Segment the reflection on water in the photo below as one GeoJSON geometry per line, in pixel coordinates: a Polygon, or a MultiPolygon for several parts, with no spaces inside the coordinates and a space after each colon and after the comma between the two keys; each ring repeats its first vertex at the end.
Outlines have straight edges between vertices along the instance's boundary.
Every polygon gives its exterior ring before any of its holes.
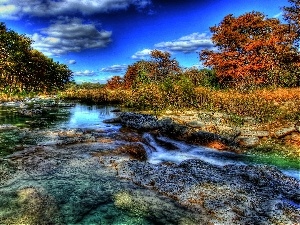
{"type": "Polygon", "coordinates": [[[57,129],[92,128],[95,129],[117,129],[120,127],[116,125],[110,125],[103,123],[104,119],[112,118],[116,115],[110,111],[115,108],[112,106],[108,106],[104,105],[100,106],[92,105],[94,106],[84,105],[78,103],[71,107],[52,107],[44,108],[45,112],[44,114],[32,116],[25,116],[18,113],[19,108],[15,107],[0,107],[0,156],[8,155],[15,151],[15,147],[19,145],[28,145],[37,144],[44,139],[40,135],[35,132],[57,129]],[[12,127],[12,129],[5,129],[8,125],[12,127]]]}
{"type": "Polygon", "coordinates": [[[75,106],[69,109],[69,117],[64,121],[57,124],[57,127],[65,128],[69,129],[80,128],[101,128],[110,127],[112,126],[104,123],[103,124],[103,120],[115,117],[115,113],[110,112],[115,108],[111,106],[104,106],[106,105],[98,106],[95,105],[91,106],[79,104],[76,104],[75,106]]]}

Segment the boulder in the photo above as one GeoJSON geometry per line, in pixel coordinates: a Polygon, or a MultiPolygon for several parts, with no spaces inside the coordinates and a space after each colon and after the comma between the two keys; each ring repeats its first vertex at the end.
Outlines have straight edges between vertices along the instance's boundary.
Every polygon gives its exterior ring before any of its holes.
{"type": "Polygon", "coordinates": [[[125,113],[120,113],[120,115],[119,117],[122,124],[127,127],[132,128],[139,130],[153,130],[158,128],[159,126],[157,119],[154,116],[146,114],[142,114],[130,112],[123,112],[125,113]]]}
{"type": "Polygon", "coordinates": [[[175,123],[172,119],[168,118],[164,118],[164,119],[158,121],[159,129],[160,127],[160,132],[168,136],[170,136],[176,138],[181,137],[187,134],[189,130],[186,126],[175,123]]]}
{"type": "Polygon", "coordinates": [[[276,131],[275,132],[274,134],[276,138],[281,138],[290,134],[295,131],[296,131],[296,130],[295,126],[288,126],[290,127],[285,127],[281,128],[276,131]]]}
{"type": "Polygon", "coordinates": [[[134,143],[126,145],[119,147],[121,148],[119,148],[115,150],[121,153],[124,153],[128,155],[134,159],[141,160],[139,161],[143,161],[147,160],[147,153],[142,144],[137,143],[133,144],[134,143]]]}
{"type": "Polygon", "coordinates": [[[258,145],[260,141],[260,139],[258,137],[254,136],[240,136],[236,138],[237,143],[241,146],[244,147],[254,147],[258,145]]]}
{"type": "Polygon", "coordinates": [[[243,136],[248,136],[263,137],[267,137],[271,134],[267,131],[263,130],[242,130],[240,135],[243,136]]]}

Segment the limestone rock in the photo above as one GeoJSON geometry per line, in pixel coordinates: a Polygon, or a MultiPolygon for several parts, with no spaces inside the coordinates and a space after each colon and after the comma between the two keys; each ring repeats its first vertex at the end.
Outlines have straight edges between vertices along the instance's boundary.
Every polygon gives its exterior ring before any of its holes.
{"type": "Polygon", "coordinates": [[[259,139],[258,137],[254,136],[253,137],[249,136],[240,136],[236,138],[236,141],[241,145],[239,146],[248,147],[253,147],[258,145],[260,140],[259,139]]]}
{"type": "Polygon", "coordinates": [[[296,131],[296,128],[293,126],[289,126],[291,127],[284,127],[279,129],[274,133],[275,137],[280,138],[281,138],[290,134],[295,131],[296,131]]]}
{"type": "Polygon", "coordinates": [[[150,130],[157,129],[159,126],[157,120],[154,116],[145,114],[141,114],[129,112],[125,112],[120,114],[120,119],[121,123],[127,127],[128,127],[140,130],[150,130]]]}
{"type": "Polygon", "coordinates": [[[189,126],[195,128],[200,128],[204,126],[205,124],[203,122],[197,121],[191,121],[186,124],[189,126]]]}
{"type": "Polygon", "coordinates": [[[271,134],[267,131],[261,130],[242,130],[240,135],[243,136],[248,136],[263,137],[267,137],[271,134]]]}
{"type": "Polygon", "coordinates": [[[205,214],[211,212],[219,217],[212,219],[214,224],[248,224],[254,222],[260,224],[269,224],[272,219],[283,219],[286,224],[292,224],[291,220],[284,215],[284,210],[287,206],[282,199],[287,199],[291,202],[299,202],[298,182],[294,179],[286,176],[279,171],[272,167],[262,166],[229,165],[222,167],[209,164],[200,160],[186,160],[178,165],[174,164],[165,164],[157,165],[135,161],[125,161],[119,164],[117,168],[120,177],[132,180],[136,184],[153,189],[165,195],[177,200],[180,204],[188,208],[205,214]]]}

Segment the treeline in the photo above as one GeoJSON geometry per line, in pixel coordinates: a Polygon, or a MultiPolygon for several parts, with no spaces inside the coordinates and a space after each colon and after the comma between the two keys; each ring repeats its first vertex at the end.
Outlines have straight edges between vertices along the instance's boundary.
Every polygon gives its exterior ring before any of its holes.
{"type": "Polygon", "coordinates": [[[293,5],[290,7],[284,7],[284,17],[288,24],[281,23],[278,19],[272,18],[268,18],[260,12],[252,12],[236,17],[229,15],[224,18],[218,26],[211,27],[212,36],[212,40],[215,46],[215,50],[203,50],[199,55],[203,65],[209,68],[200,70],[193,68],[185,70],[181,69],[178,62],[174,59],[171,59],[170,53],[157,50],[151,51],[151,59],[147,61],[139,61],[129,66],[124,77],[116,76],[107,81],[107,87],[111,89],[118,88],[135,88],[142,84],[154,82],[159,83],[163,82],[166,87],[178,82],[189,82],[194,85],[210,86],[219,87],[245,89],[260,87],[300,87],[300,57],[299,47],[300,34],[299,21],[300,10],[299,1],[293,0],[289,0],[293,5]]]}
{"type": "Polygon", "coordinates": [[[270,19],[258,12],[252,12],[236,17],[228,14],[219,25],[211,28],[213,41],[216,50],[204,50],[198,55],[207,69],[190,68],[182,70],[177,60],[171,57],[170,53],[157,50],[152,51],[149,60],[138,61],[128,67],[124,76],[114,76],[104,86],[87,84],[81,85],[71,85],[61,96],[71,99],[79,99],[86,102],[101,103],[117,103],[137,109],[150,109],[157,112],[167,109],[173,109],[194,108],[204,110],[225,112],[237,118],[247,116],[252,117],[260,121],[278,120],[300,120],[300,74],[299,31],[299,17],[300,13],[298,0],[290,0],[292,7],[284,7],[284,14],[287,24],[283,24],[277,19],[270,19]]]}
{"type": "Polygon", "coordinates": [[[40,52],[31,48],[32,40],[25,35],[21,35],[14,31],[7,28],[4,23],[0,23],[0,92],[14,94],[26,92],[49,92],[58,90],[64,87],[72,78],[72,72],[66,65],[55,62],[40,52]]]}

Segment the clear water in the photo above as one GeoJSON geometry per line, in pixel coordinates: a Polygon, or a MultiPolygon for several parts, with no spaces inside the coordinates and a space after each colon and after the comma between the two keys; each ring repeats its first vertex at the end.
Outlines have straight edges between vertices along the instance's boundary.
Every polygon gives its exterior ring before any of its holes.
{"type": "MultiPolygon", "coordinates": [[[[71,107],[59,107],[49,108],[49,112],[44,115],[36,117],[27,117],[21,116],[17,113],[17,109],[13,107],[0,107],[0,125],[7,124],[19,127],[20,130],[11,129],[5,130],[0,130],[0,156],[6,155],[12,153],[16,145],[25,144],[36,144],[43,141],[43,137],[38,137],[31,134],[30,130],[24,130],[24,128],[30,128],[42,130],[61,129],[65,130],[72,129],[99,129],[105,131],[111,131],[118,132],[120,125],[103,123],[103,120],[112,118],[117,115],[111,111],[116,107],[104,105],[86,105],[78,103],[71,107]],[[35,121],[42,121],[46,121],[46,123],[36,125],[35,121]],[[23,135],[17,135],[21,133],[23,135]]],[[[143,137],[147,144],[143,143],[148,153],[148,160],[152,163],[160,163],[165,161],[169,161],[177,163],[187,159],[200,159],[216,165],[241,164],[263,164],[276,166],[288,175],[299,178],[300,165],[299,160],[295,159],[284,158],[277,155],[249,155],[237,154],[229,152],[221,152],[208,148],[192,145],[177,141],[164,137],[159,137],[155,138],[147,132],[143,137]],[[168,149],[172,145],[172,150],[168,149]]]]}
{"type": "MultiPolygon", "coordinates": [[[[40,162],[41,171],[35,169],[17,173],[12,181],[2,186],[0,178],[0,224],[78,224],[123,225],[178,224],[182,225],[191,224],[207,224],[207,220],[198,213],[188,211],[181,207],[177,203],[154,192],[134,185],[128,181],[118,179],[115,173],[100,166],[98,161],[82,148],[80,154],[76,153],[70,146],[63,151],[69,152],[61,157],[51,158],[40,162]]],[[[103,119],[115,118],[116,114],[110,111],[115,108],[111,106],[92,106],[80,104],[76,104],[71,107],[49,108],[49,113],[36,117],[24,117],[19,115],[15,107],[2,107],[0,113],[0,125],[9,124],[18,127],[18,129],[0,129],[0,176],[9,176],[10,172],[1,160],[1,156],[7,155],[17,150],[16,145],[47,143],[44,136],[50,135],[52,131],[78,129],[93,129],[100,130],[108,135],[120,132],[120,125],[103,123],[103,119]],[[42,124],[36,123],[42,120],[47,122],[42,124]]],[[[169,161],[177,163],[187,159],[200,159],[216,165],[239,164],[262,164],[275,165],[288,175],[299,179],[299,164],[285,159],[279,159],[273,156],[244,155],[217,151],[207,148],[188,144],[165,137],[155,137],[148,133],[143,134],[144,146],[147,151],[149,162],[154,164],[169,161]]],[[[94,149],[111,149],[120,144],[117,140],[110,143],[96,143],[94,149]]]]}
{"type": "Polygon", "coordinates": [[[13,107],[0,107],[0,152],[0,157],[6,155],[10,154],[14,151],[16,146],[23,145],[30,145],[37,144],[40,142],[45,141],[42,136],[37,136],[35,131],[43,131],[59,129],[64,129],[64,130],[80,128],[101,129],[112,129],[116,130],[120,128],[120,126],[106,124],[102,121],[116,116],[110,111],[115,108],[112,106],[108,106],[104,105],[100,106],[83,105],[78,103],[71,107],[52,107],[47,109],[47,113],[40,115],[32,116],[34,117],[23,116],[18,113],[19,108],[13,107]],[[2,128],[8,126],[16,127],[19,129],[6,129],[2,128]]]}
{"type": "Polygon", "coordinates": [[[143,145],[147,150],[148,154],[149,162],[154,163],[159,163],[167,161],[170,161],[175,163],[179,163],[187,159],[200,159],[209,163],[222,166],[227,165],[233,164],[237,165],[256,164],[260,164],[274,166],[278,168],[284,173],[289,176],[295,177],[296,179],[300,180],[300,164],[299,160],[295,159],[284,158],[277,155],[264,155],[238,154],[230,152],[223,152],[217,151],[213,149],[208,148],[184,143],[185,142],[176,141],[166,137],[154,137],[150,134],[146,133],[143,138],[147,141],[147,145],[143,145]],[[172,145],[172,149],[167,149],[172,145]]]}

